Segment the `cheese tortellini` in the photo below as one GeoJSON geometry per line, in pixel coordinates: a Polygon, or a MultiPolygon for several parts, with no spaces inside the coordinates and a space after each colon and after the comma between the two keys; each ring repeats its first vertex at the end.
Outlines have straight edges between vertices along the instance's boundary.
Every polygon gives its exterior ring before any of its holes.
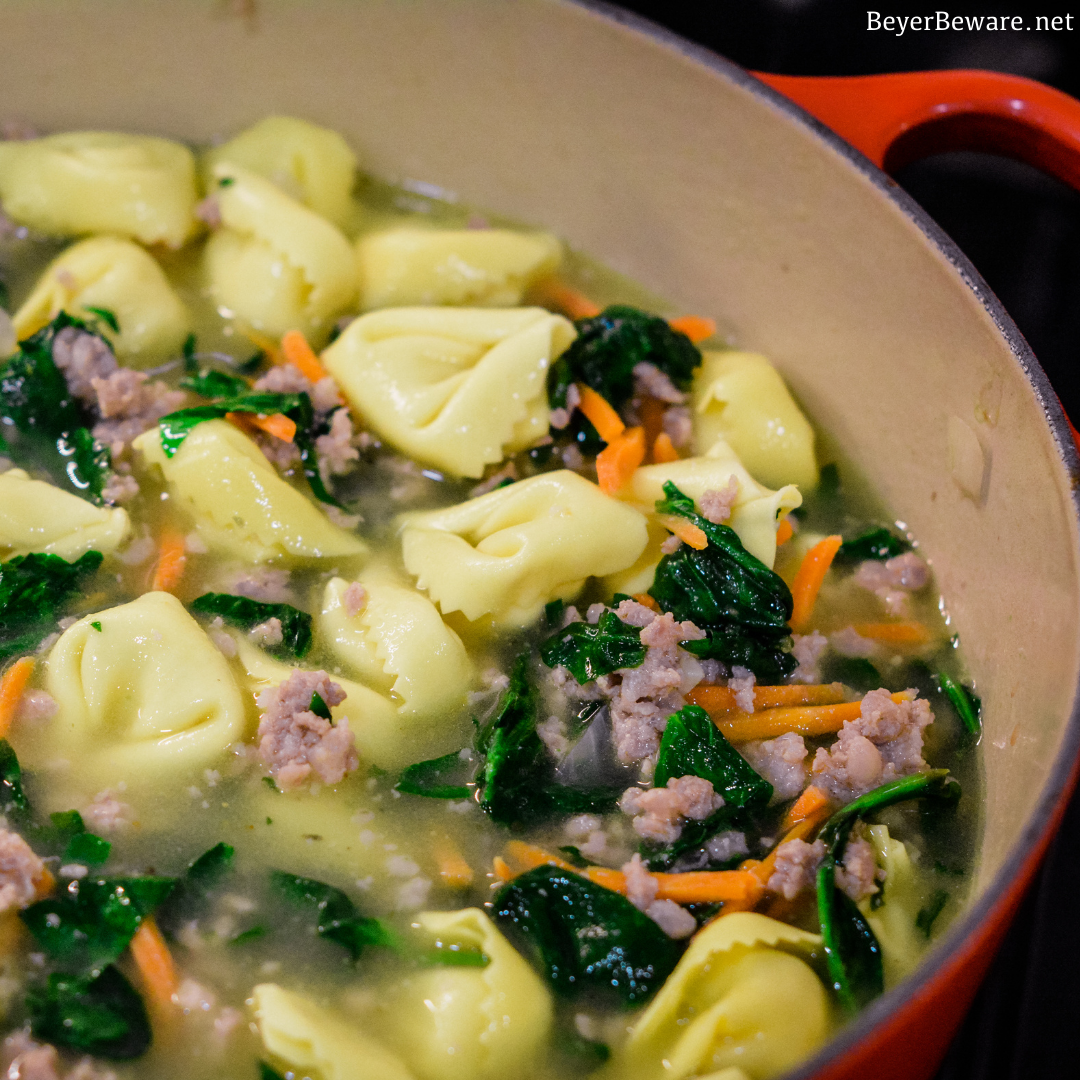
{"type": "Polygon", "coordinates": [[[127,512],[120,508],[98,507],[79,497],[45,482],[31,479],[22,469],[11,469],[0,475],[0,560],[36,552],[55,554],[71,562],[91,549],[107,554],[113,553],[129,535],[131,528],[127,512]]]}
{"type": "Polygon", "coordinates": [[[819,948],[822,938],[756,913],[738,912],[717,918],[696,935],[681,960],[639,1020],[632,1026],[629,1039],[607,1075],[646,1080],[682,1080],[687,1077],[701,1077],[735,1066],[755,1080],[777,1076],[809,1055],[825,1040],[830,1025],[827,992],[810,965],[793,953],[807,954],[819,948]]]}
{"type": "Polygon", "coordinates": [[[405,565],[444,613],[460,610],[470,622],[489,615],[497,626],[524,626],[532,622],[551,599],[573,599],[589,577],[611,575],[632,565],[644,550],[647,539],[645,518],[638,511],[602,493],[597,486],[570,471],[562,470],[523,480],[446,509],[403,515],[402,547],[405,565]]]}
{"type": "MultiPolygon", "coordinates": [[[[733,476],[739,488],[728,524],[738,535],[747,550],[771,569],[775,560],[777,523],[780,517],[801,505],[802,498],[797,488],[790,484],[777,491],[769,491],[753,478],[727,443],[718,438],[708,454],[667,463],[644,466],[636,470],[630,484],[619,495],[646,513],[653,509],[656,501],[664,498],[663,485],[670,480],[684,493],[698,502],[707,490],[725,490],[733,476]]],[[[612,592],[635,593],[645,591],[651,586],[657,565],[662,557],[660,546],[670,534],[653,520],[649,521],[649,542],[638,561],[626,571],[605,579],[605,587],[612,592]]]]}
{"type": "Polygon", "coordinates": [[[882,902],[878,907],[872,907],[869,900],[863,901],[860,906],[880,945],[886,985],[895,985],[915,967],[925,949],[927,939],[916,926],[916,919],[922,906],[928,898],[924,895],[905,845],[890,836],[887,825],[868,826],[867,837],[875,850],[876,860],[886,873],[882,902]]]}
{"type": "MultiPolygon", "coordinates": [[[[31,769],[66,760],[71,782],[87,795],[122,784],[130,791],[176,791],[218,760],[230,744],[245,737],[247,724],[243,698],[225,659],[178,600],[169,593],[150,592],[129,603],[82,618],[63,633],[48,655],[44,686],[59,708],[46,728],[24,726],[18,731],[17,752],[31,769]]],[[[64,780],[50,786],[49,797],[63,810],[77,804],[65,799],[64,780]]]]}
{"type": "Polygon", "coordinates": [[[795,401],[780,375],[765,357],[758,354],[733,351],[703,353],[703,364],[694,377],[691,398],[693,417],[694,447],[697,453],[706,453],[721,437],[731,446],[753,476],[763,484],[776,487],[794,483],[806,491],[815,487],[818,480],[818,467],[815,455],[813,429],[795,401]]]}
{"type": "Polygon", "coordinates": [[[356,246],[362,310],[404,306],[441,305],[508,307],[519,304],[526,289],[539,279],[554,272],[561,259],[561,245],[555,237],[544,233],[525,233],[504,229],[438,230],[404,226],[361,237],[356,246]]]}
{"type": "Polygon", "coordinates": [[[185,145],[161,138],[105,132],[74,132],[30,140],[0,142],[0,201],[11,220],[53,237],[105,233],[129,237],[146,244],[161,243],[178,248],[198,230],[194,213],[197,197],[194,155],[185,145]]]}
{"type": "Polygon", "coordinates": [[[214,168],[221,163],[240,166],[269,180],[303,205],[326,218],[339,228],[349,227],[353,213],[352,191],[357,165],[356,156],[339,133],[297,118],[271,115],[207,153],[205,158],[208,186],[213,187],[214,168]]]}
{"type": "Polygon", "coordinates": [[[397,1056],[362,1031],[356,1023],[332,1012],[299,994],[286,990],[275,984],[261,984],[254,987],[252,997],[258,1030],[267,1052],[301,1075],[309,1075],[312,1069],[320,1080],[416,1080],[397,1056]]]}
{"type": "Polygon", "coordinates": [[[155,361],[179,351],[191,327],[187,309],[169,283],[159,264],[140,245],[125,239],[104,236],[87,239],[67,249],[46,269],[32,292],[12,319],[20,340],[46,325],[61,309],[77,317],[92,316],[91,307],[107,309],[117,317],[119,333],[101,321],[100,332],[108,339],[121,363],[140,367],[140,361],[155,361]]]}
{"type": "Polygon", "coordinates": [[[217,186],[213,197],[218,205],[222,225],[208,240],[203,255],[203,271],[212,300],[222,309],[261,332],[277,338],[293,328],[302,331],[315,345],[327,340],[335,319],[352,305],[356,297],[356,272],[352,249],[340,231],[326,219],[285,194],[277,185],[249,170],[223,161],[212,170],[217,186]]]}
{"type": "Polygon", "coordinates": [[[157,426],[142,434],[133,444],[148,464],[159,466],[175,500],[193,516],[196,529],[211,549],[256,563],[277,560],[297,562],[365,555],[367,548],[360,539],[334,524],[308,498],[281,478],[255,443],[226,420],[210,420],[194,427],[171,459],[165,452],[157,426]]]}
{"type": "Polygon", "coordinates": [[[445,948],[457,945],[480,950],[489,961],[485,967],[435,966],[405,981],[391,1001],[388,1018],[398,1033],[397,1046],[420,1080],[494,1080],[531,1075],[552,1026],[553,1010],[550,995],[540,979],[479,908],[471,908],[450,912],[424,912],[416,921],[445,948]]]}
{"type": "Polygon", "coordinates": [[[324,365],[339,383],[350,404],[382,438],[406,454],[460,476],[481,477],[486,465],[501,461],[507,453],[526,448],[548,432],[549,418],[546,383],[548,369],[576,336],[570,321],[539,308],[500,310],[472,308],[396,308],[369,314],[355,320],[323,354],[324,365]]]}

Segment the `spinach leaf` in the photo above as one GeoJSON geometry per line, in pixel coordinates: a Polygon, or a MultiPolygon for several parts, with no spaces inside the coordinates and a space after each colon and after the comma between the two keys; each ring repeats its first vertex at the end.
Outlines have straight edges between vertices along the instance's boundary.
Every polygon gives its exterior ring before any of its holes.
{"type": "Polygon", "coordinates": [[[906,539],[896,535],[893,531],[885,527],[878,527],[843,542],[837,552],[837,562],[859,562],[867,560],[877,560],[884,561],[910,550],[911,545],[906,539]]]}
{"type": "Polygon", "coordinates": [[[317,934],[344,947],[355,962],[367,946],[397,947],[397,938],[379,919],[361,916],[353,903],[344,892],[322,882],[278,871],[271,871],[271,882],[277,891],[295,904],[314,908],[317,913],[317,934]]]}
{"type": "Polygon", "coordinates": [[[944,673],[939,673],[936,677],[942,691],[946,694],[957,713],[967,735],[973,737],[978,737],[981,733],[981,700],[973,691],[944,673]]]}
{"type": "Polygon", "coordinates": [[[40,841],[58,851],[63,863],[81,863],[89,865],[99,865],[106,862],[111,852],[111,843],[88,831],[80,813],[75,810],[50,814],[51,826],[33,827],[40,841]]]}
{"type": "Polygon", "coordinates": [[[80,592],[85,579],[95,572],[103,561],[102,553],[89,550],[72,563],[56,555],[36,553],[15,557],[0,565],[0,640],[9,639],[32,628],[40,633],[39,641],[48,633],[68,599],[80,592]]]}
{"type": "Polygon", "coordinates": [[[259,1061],[259,1067],[260,1073],[259,1080],[284,1080],[282,1074],[277,1071],[264,1061],[259,1061]]]}
{"type": "Polygon", "coordinates": [[[709,780],[717,794],[721,795],[727,803],[741,807],[761,807],[768,803],[773,793],[773,786],[762,778],[726,739],[703,708],[693,705],[687,705],[670,717],[661,741],[654,777],[655,787],[666,787],[669,779],[692,775],[709,780]]]}
{"type": "Polygon", "coordinates": [[[927,905],[919,911],[916,917],[916,927],[921,930],[926,938],[930,938],[933,924],[945,906],[949,898],[948,892],[944,890],[936,890],[927,905]]]}
{"type": "Polygon", "coordinates": [[[553,366],[549,381],[549,398],[553,408],[565,406],[567,390],[571,382],[582,382],[596,390],[616,409],[632,397],[634,387],[633,368],[641,362],[651,363],[665,373],[678,388],[688,390],[695,370],[703,362],[701,353],[685,334],[675,330],[663,319],[629,306],[613,304],[596,316],[576,321],[578,336],[553,366]]]}
{"type": "Polygon", "coordinates": [[[582,684],[623,668],[637,667],[645,660],[646,650],[640,639],[640,629],[623,622],[614,611],[606,609],[595,626],[586,622],[573,622],[542,643],[540,653],[544,663],[553,668],[559,666],[566,667],[577,681],[582,684]]]}
{"type": "Polygon", "coordinates": [[[478,730],[476,748],[485,759],[477,779],[481,793],[480,807],[500,824],[533,823],[554,815],[612,810],[621,792],[612,789],[582,790],[554,783],[554,765],[536,730],[538,708],[535,691],[528,678],[529,653],[523,653],[515,662],[500,708],[486,724],[478,730]]]}
{"type": "Polygon", "coordinates": [[[15,809],[21,811],[28,811],[29,805],[23,789],[21,767],[15,752],[6,738],[0,738],[0,797],[4,810],[15,809]]]}
{"type": "Polygon", "coordinates": [[[139,994],[114,966],[109,965],[96,977],[74,977],[53,973],[44,988],[31,989],[26,998],[34,1036],[46,1042],[115,1060],[128,1060],[142,1055],[151,1045],[151,1031],[147,1015],[139,994]]]}
{"type": "Polygon", "coordinates": [[[204,368],[180,381],[180,386],[208,399],[223,398],[234,398],[249,391],[248,383],[244,380],[210,368],[204,368]]]}
{"type": "Polygon", "coordinates": [[[419,959],[422,964],[429,966],[450,966],[483,968],[490,964],[490,958],[477,946],[467,946],[455,944],[449,945],[436,944],[433,948],[421,955],[419,959]]]}
{"type": "Polygon", "coordinates": [[[223,842],[219,842],[195,859],[177,880],[173,889],[158,911],[157,922],[162,929],[173,934],[184,919],[194,916],[201,905],[205,904],[213,891],[231,867],[234,856],[234,847],[223,842]]]}
{"type": "Polygon", "coordinates": [[[91,333],[86,323],[61,312],[49,324],[19,344],[19,349],[0,371],[0,416],[26,439],[27,446],[20,437],[17,456],[23,458],[25,450],[46,466],[58,482],[67,483],[74,492],[98,504],[110,472],[109,450],[94,439],[89,429],[92,419],[85,407],[70,391],[65,377],[52,358],[53,341],[61,330],[71,326],[91,333]]]}
{"type": "Polygon", "coordinates": [[[817,876],[817,907],[829,975],[841,1004],[850,1012],[854,1012],[881,993],[884,986],[880,948],[872,931],[853,902],[835,886],[835,868],[842,855],[852,828],[860,817],[912,798],[930,798],[953,804],[960,796],[960,786],[943,768],[901,778],[866,793],[840,809],[826,823],[818,836],[826,845],[826,854],[817,876]]]}
{"type": "Polygon", "coordinates": [[[541,866],[525,873],[503,887],[495,897],[493,917],[510,937],[515,937],[560,997],[572,997],[584,992],[614,994],[625,1008],[638,1005],[650,998],[675,967],[683,946],[670,938],[656,924],[621,895],[601,887],[576,874],[550,866],[541,866]]]}
{"type": "Polygon", "coordinates": [[[313,692],[309,707],[309,711],[321,718],[332,723],[333,721],[331,710],[322,696],[317,692],[313,692]]]}
{"type": "Polygon", "coordinates": [[[665,499],[656,503],[657,513],[682,515],[700,528],[708,538],[708,546],[700,551],[685,545],[660,560],[650,593],[664,611],[671,611],[678,621],[690,620],[708,635],[705,639],[683,643],[682,647],[696,655],[750,668],[759,678],[778,679],[790,674],[798,664],[786,647],[791,636],[788,624],[792,611],[792,596],[784,580],[745,550],[734,529],[713,523],[695,511],[693,501],[669,481],[664,484],[665,499]]]}
{"type": "Polygon", "coordinates": [[[116,315],[112,310],[102,307],[85,305],[83,310],[98,318],[102,322],[106,324],[113,332],[120,333],[120,326],[116,315]]]}
{"type": "Polygon", "coordinates": [[[202,614],[221,616],[226,622],[246,630],[265,622],[271,618],[278,618],[281,624],[283,639],[280,645],[269,647],[267,651],[290,654],[298,658],[304,657],[312,646],[312,616],[290,605],[282,603],[269,603],[231,594],[210,592],[199,596],[190,604],[193,610],[202,614]]]}
{"type": "Polygon", "coordinates": [[[109,858],[111,851],[111,843],[86,830],[75,833],[69,842],[62,857],[64,863],[77,863],[93,866],[104,864],[109,858]]]}
{"type": "Polygon", "coordinates": [[[460,799],[469,797],[475,787],[472,780],[476,770],[475,764],[462,758],[460,752],[453,752],[441,757],[413,764],[403,770],[396,786],[403,793],[442,799],[460,799]]]}
{"type": "MultiPolygon", "coordinates": [[[[681,856],[702,847],[709,840],[720,833],[732,830],[746,830],[751,823],[750,814],[740,807],[733,804],[723,806],[703,821],[690,820],[685,823],[679,838],[668,846],[650,853],[644,846],[642,853],[651,871],[656,872],[669,870],[681,856]]],[[[747,856],[740,855],[733,858],[732,863],[736,864],[747,856]]],[[[722,869],[731,868],[730,863],[713,868],[722,869]]]]}
{"type": "Polygon", "coordinates": [[[144,918],[151,914],[173,889],[175,882],[173,878],[147,876],[134,878],[86,879],[69,883],[63,894],[37,902],[20,912],[20,916],[43,950],[66,971],[80,973],[98,969],[117,959],[125,949],[144,918]]]}

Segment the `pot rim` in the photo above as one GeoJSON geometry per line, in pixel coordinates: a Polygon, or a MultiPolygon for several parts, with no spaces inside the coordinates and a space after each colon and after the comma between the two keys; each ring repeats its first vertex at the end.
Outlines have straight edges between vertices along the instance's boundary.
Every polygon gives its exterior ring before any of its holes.
{"type": "MultiPolygon", "coordinates": [[[[637,14],[602,0],[561,0],[641,34],[706,67],[809,130],[884,194],[947,260],[988,313],[1026,377],[1040,405],[1055,442],[1061,462],[1073,481],[1071,492],[1074,515],[1080,525],[1080,454],[1065,413],[1046,375],[1016,324],[966,255],[914,199],[862,153],[790,99],[764,83],[733,62],[637,14]]],[[[848,1054],[890,1016],[901,1012],[953,964],[964,959],[963,951],[993,919],[1000,905],[1006,904],[1011,887],[1034,871],[1033,854],[1041,858],[1076,782],[1077,759],[1080,754],[1080,687],[1078,683],[1062,740],[1040,795],[1016,843],[980,897],[952,925],[915,972],[863,1010],[812,1057],[785,1075],[786,1080],[809,1080],[848,1054]]]]}

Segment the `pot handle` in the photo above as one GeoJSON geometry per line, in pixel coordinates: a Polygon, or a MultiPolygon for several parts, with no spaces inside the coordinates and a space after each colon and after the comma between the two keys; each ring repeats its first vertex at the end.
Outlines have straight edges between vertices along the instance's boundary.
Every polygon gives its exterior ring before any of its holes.
{"type": "MultiPolygon", "coordinates": [[[[846,77],[798,77],[754,72],[754,76],[796,103],[859,150],[877,166],[890,174],[919,158],[948,150],[976,150],[1018,158],[1080,191],[1080,101],[1046,85],[1023,77],[978,70],[948,70],[846,77]]],[[[1068,420],[1074,441],[1080,451],[1080,433],[1068,420]]]]}
{"type": "Polygon", "coordinates": [[[1013,157],[1033,166],[1080,190],[1080,101],[1044,84],[1026,78],[978,70],[949,70],[847,77],[798,77],[755,72],[755,77],[791,99],[862,152],[879,167],[890,173],[921,157],[948,150],[978,150],[1013,157]]]}

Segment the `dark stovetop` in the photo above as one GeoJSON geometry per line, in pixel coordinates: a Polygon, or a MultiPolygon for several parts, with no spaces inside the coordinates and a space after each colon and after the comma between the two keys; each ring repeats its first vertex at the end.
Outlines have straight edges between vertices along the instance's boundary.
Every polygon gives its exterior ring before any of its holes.
{"type": "MultiPolygon", "coordinates": [[[[867,31],[867,8],[881,7],[883,14],[911,14],[943,6],[954,14],[988,15],[997,12],[995,4],[883,5],[834,0],[623,0],[622,5],[751,69],[794,75],[849,75],[959,67],[992,69],[1037,79],[1080,97],[1080,32],[907,32],[903,37],[867,31]]],[[[896,178],[960,246],[995,291],[1034,350],[1068,412],[1080,425],[1080,195],[1026,167],[1003,159],[971,153],[945,154],[905,168],[896,178]]],[[[1080,1075],[1080,925],[1075,898],[1080,895],[1080,795],[1068,808],[1063,827],[938,1075],[938,1080],[1062,1080],[1080,1075]]],[[[1053,4],[1029,14],[1058,13],[1053,4]]],[[[1007,11],[1024,13],[1024,4],[1013,3],[1007,11]]]]}

